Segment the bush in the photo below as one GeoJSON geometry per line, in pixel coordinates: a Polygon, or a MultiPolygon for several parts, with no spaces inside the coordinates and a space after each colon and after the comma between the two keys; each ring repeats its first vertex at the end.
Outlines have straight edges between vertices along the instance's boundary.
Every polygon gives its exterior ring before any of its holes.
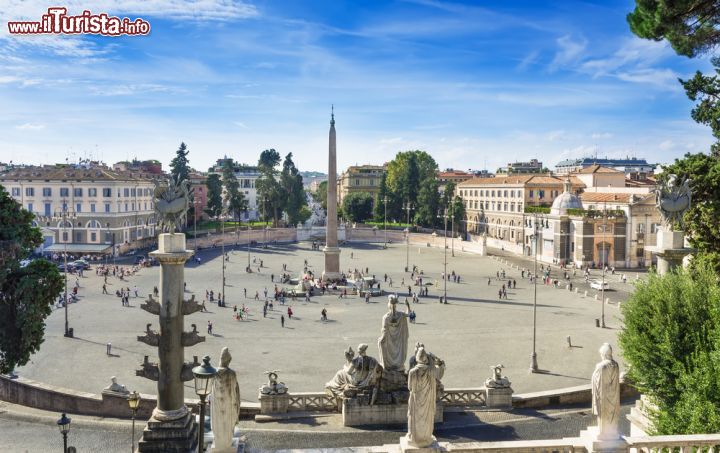
{"type": "Polygon", "coordinates": [[[619,336],[619,343],[625,359],[630,366],[630,376],[641,391],[651,397],[658,407],[658,412],[655,416],[655,429],[659,435],[719,432],[720,428],[720,312],[718,305],[720,298],[720,286],[716,275],[707,264],[697,268],[693,271],[683,270],[662,276],[650,273],[648,281],[638,283],[635,291],[622,308],[625,325],[619,336]]]}

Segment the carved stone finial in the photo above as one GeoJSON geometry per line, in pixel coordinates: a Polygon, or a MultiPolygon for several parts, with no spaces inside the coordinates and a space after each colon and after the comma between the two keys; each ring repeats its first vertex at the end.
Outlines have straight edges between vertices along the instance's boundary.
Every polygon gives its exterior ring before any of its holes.
{"type": "Polygon", "coordinates": [[[287,393],[288,389],[284,383],[277,381],[278,377],[277,372],[278,374],[279,370],[275,370],[271,371],[265,371],[265,373],[268,377],[268,383],[260,388],[260,393],[268,395],[277,394],[283,394],[287,393]]]}
{"type": "Polygon", "coordinates": [[[195,299],[194,293],[189,300],[184,300],[182,306],[183,310],[183,314],[186,315],[192,314],[199,311],[202,311],[204,307],[204,304],[199,304],[195,299]]]}
{"type": "Polygon", "coordinates": [[[200,336],[198,333],[197,326],[196,324],[192,324],[193,331],[189,332],[183,332],[181,341],[182,341],[183,346],[187,347],[192,346],[205,341],[205,336],[200,336]]]}
{"type": "Polygon", "coordinates": [[[509,380],[506,376],[502,376],[502,370],[505,366],[501,364],[500,364],[489,367],[493,371],[493,376],[485,381],[485,386],[488,388],[508,388],[512,385],[509,380]]]}
{"type": "Polygon", "coordinates": [[[145,304],[141,304],[140,308],[152,314],[156,315],[160,315],[160,306],[159,302],[155,300],[151,294],[148,294],[148,299],[145,304]]]}
{"type": "Polygon", "coordinates": [[[146,326],[146,334],[141,336],[137,336],[137,340],[146,344],[150,346],[154,346],[155,347],[159,346],[160,338],[160,334],[150,329],[151,324],[149,322],[146,326]]]}
{"type": "Polygon", "coordinates": [[[691,202],[691,191],[690,186],[691,180],[687,177],[681,184],[675,174],[670,174],[667,179],[658,183],[657,189],[655,189],[656,199],[656,205],[660,213],[664,225],[672,231],[675,228],[682,228],[682,219],[685,212],[690,208],[691,202]]]}
{"type": "Polygon", "coordinates": [[[159,368],[157,363],[153,363],[149,362],[149,356],[144,356],[144,360],[142,364],[141,363],[141,368],[136,370],[136,376],[141,376],[154,381],[159,381],[159,368]]]}
{"type": "Polygon", "coordinates": [[[200,366],[200,362],[198,360],[198,356],[193,356],[193,362],[190,363],[186,362],[183,365],[181,373],[181,381],[186,382],[193,380],[194,376],[191,370],[195,367],[200,366]]]}

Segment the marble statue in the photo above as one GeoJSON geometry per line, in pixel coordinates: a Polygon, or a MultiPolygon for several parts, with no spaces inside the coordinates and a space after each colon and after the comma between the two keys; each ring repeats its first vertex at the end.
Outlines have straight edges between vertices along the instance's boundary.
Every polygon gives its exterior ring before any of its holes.
{"type": "Polygon", "coordinates": [[[408,322],[408,316],[411,311],[409,303],[406,303],[407,307],[407,312],[396,311],[396,307],[398,300],[397,294],[389,296],[388,311],[383,317],[382,322],[381,335],[378,340],[379,358],[379,362],[385,371],[404,371],[404,364],[407,353],[407,348],[409,335],[408,322]]]}
{"type": "Polygon", "coordinates": [[[267,395],[276,395],[283,394],[287,393],[288,389],[286,385],[282,382],[278,382],[278,376],[277,374],[279,370],[274,370],[272,371],[267,371],[264,373],[268,375],[268,383],[264,385],[260,388],[260,393],[267,395]]]}
{"type": "Polygon", "coordinates": [[[109,391],[119,393],[128,394],[130,393],[128,389],[123,385],[118,384],[116,376],[112,376],[111,379],[111,384],[104,388],[104,391],[109,391]]]}
{"type": "Polygon", "coordinates": [[[420,448],[432,445],[436,440],[433,434],[433,430],[437,400],[436,383],[442,378],[445,368],[445,362],[436,357],[431,358],[423,346],[419,346],[415,355],[415,364],[409,372],[408,379],[408,385],[410,392],[408,403],[408,432],[404,439],[409,446],[420,448]]]}
{"type": "Polygon", "coordinates": [[[358,347],[358,355],[351,362],[351,366],[349,370],[352,386],[358,389],[367,389],[375,386],[379,378],[380,372],[380,367],[378,362],[375,358],[367,356],[366,353],[368,346],[367,344],[360,344],[358,347]]]}
{"type": "Polygon", "coordinates": [[[173,233],[177,230],[181,230],[186,222],[186,218],[190,203],[190,185],[189,181],[177,181],[173,178],[170,178],[165,181],[154,180],[155,186],[153,199],[157,216],[157,224],[160,231],[173,233]]]}
{"type": "Polygon", "coordinates": [[[683,214],[689,209],[691,202],[691,190],[689,186],[691,181],[688,177],[680,185],[675,174],[670,174],[665,182],[658,182],[658,187],[655,191],[656,195],[656,205],[660,212],[664,225],[671,231],[676,227],[681,227],[683,214]]]}
{"type": "Polygon", "coordinates": [[[332,380],[325,384],[325,388],[336,397],[343,396],[345,391],[351,384],[352,378],[349,372],[353,365],[352,362],[355,354],[352,348],[350,346],[345,352],[345,358],[346,362],[343,366],[335,375],[332,380]]]}
{"type": "Polygon", "coordinates": [[[213,379],[212,388],[212,404],[210,405],[211,419],[211,427],[214,437],[213,448],[220,451],[231,448],[234,430],[236,424],[239,419],[240,409],[240,392],[236,372],[228,367],[232,358],[227,347],[224,347],[221,352],[220,365],[217,370],[217,373],[213,379]]]}
{"type": "Polygon", "coordinates": [[[501,364],[490,367],[494,375],[490,378],[486,379],[485,384],[486,388],[505,388],[510,387],[511,384],[509,380],[506,376],[502,376],[502,369],[505,367],[501,364]]]}
{"type": "Polygon", "coordinates": [[[608,343],[604,343],[599,350],[602,360],[597,364],[592,376],[592,413],[597,416],[598,432],[598,439],[605,440],[619,439],[620,397],[619,366],[612,356],[612,348],[608,343]]]}

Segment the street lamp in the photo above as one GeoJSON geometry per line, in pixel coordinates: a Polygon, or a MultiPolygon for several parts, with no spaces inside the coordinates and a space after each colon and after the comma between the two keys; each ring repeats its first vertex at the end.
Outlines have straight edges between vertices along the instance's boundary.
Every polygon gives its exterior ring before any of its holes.
{"type": "Polygon", "coordinates": [[[197,256],[197,207],[201,204],[200,200],[195,199],[193,202],[195,208],[193,213],[194,221],[194,234],[193,238],[194,248],[194,255],[197,256]]]}
{"type": "Polygon", "coordinates": [[[384,207],[384,220],[383,224],[384,228],[384,249],[387,249],[387,204],[388,198],[386,195],[383,199],[384,207]]]}
{"type": "Polygon", "coordinates": [[[443,277],[444,290],[443,303],[447,305],[447,281],[448,277],[447,272],[447,228],[448,210],[449,209],[445,208],[443,213],[438,213],[438,218],[444,218],[444,279],[443,277]]]}
{"type": "Polygon", "coordinates": [[[453,257],[455,256],[454,251],[454,238],[455,234],[454,225],[455,209],[455,205],[454,200],[452,200],[450,205],[451,215],[451,231],[452,235],[451,240],[451,247],[452,253],[451,253],[453,257]]]}
{"type": "Polygon", "coordinates": [[[56,422],[63,437],[63,453],[67,453],[68,449],[67,444],[67,437],[70,430],[71,419],[67,417],[65,413],[62,413],[61,418],[56,422]]]}
{"type": "Polygon", "coordinates": [[[131,449],[131,453],[135,451],[134,447],[135,435],[135,421],[136,413],[138,409],[141,399],[140,394],[136,391],[134,391],[129,394],[127,398],[129,406],[132,412],[132,426],[131,449]]]}
{"type": "Polygon", "coordinates": [[[195,392],[200,397],[200,413],[198,441],[198,451],[201,452],[205,451],[204,444],[204,429],[205,407],[205,402],[206,398],[211,391],[210,383],[218,371],[210,365],[210,356],[204,356],[202,364],[192,369],[192,372],[194,376],[195,392]]]}
{"type": "Polygon", "coordinates": [[[538,372],[537,356],[536,349],[536,333],[537,311],[537,260],[540,229],[543,224],[543,217],[536,214],[534,216],[534,238],[535,242],[534,259],[534,266],[533,279],[534,283],[533,312],[533,340],[530,372],[534,373],[538,372]]]}
{"type": "MultiPolygon", "coordinates": [[[[77,213],[72,210],[68,210],[67,204],[63,200],[63,207],[61,210],[55,211],[52,217],[42,217],[46,221],[62,221],[61,225],[63,230],[67,228],[68,218],[71,222],[70,224],[71,234],[72,236],[72,221],[77,218],[77,213]]],[[[67,250],[67,245],[68,241],[63,239],[64,249],[64,275],[65,279],[64,300],[65,326],[65,330],[64,337],[70,337],[74,336],[70,332],[68,318],[68,289],[67,272],[68,266],[67,259],[68,255],[67,250]]],[[[58,231],[58,237],[62,238],[60,231],[58,231]]],[[[68,240],[72,240],[71,235],[68,240]]]]}
{"type": "Polygon", "coordinates": [[[402,209],[406,210],[407,214],[406,229],[406,261],[405,272],[408,272],[409,268],[409,250],[410,240],[409,242],[410,234],[410,212],[414,207],[412,203],[408,201],[404,204],[402,209]]]}
{"type": "Polygon", "coordinates": [[[224,213],[221,221],[222,227],[222,233],[221,237],[222,243],[221,242],[222,258],[222,292],[221,294],[223,307],[226,299],[225,292],[225,269],[226,265],[225,260],[226,262],[225,251],[225,213],[224,213]]]}
{"type": "Polygon", "coordinates": [[[248,218],[248,222],[247,233],[248,231],[247,248],[248,253],[247,256],[248,261],[247,268],[247,273],[251,272],[251,265],[250,261],[251,255],[251,238],[250,234],[251,230],[251,223],[249,217],[248,218]]]}
{"type": "Polygon", "coordinates": [[[608,217],[607,210],[607,205],[608,204],[604,203],[603,218],[604,218],[603,225],[602,245],[603,245],[601,261],[602,267],[601,299],[601,317],[600,328],[606,328],[605,319],[605,312],[604,308],[605,304],[605,299],[604,295],[605,287],[605,277],[607,262],[606,242],[607,218],[608,217]]]}

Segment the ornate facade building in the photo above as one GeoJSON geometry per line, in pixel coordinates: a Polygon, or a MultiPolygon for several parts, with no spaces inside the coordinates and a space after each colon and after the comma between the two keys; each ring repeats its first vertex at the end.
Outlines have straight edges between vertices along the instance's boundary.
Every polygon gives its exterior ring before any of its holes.
{"type": "Polygon", "coordinates": [[[88,163],[81,165],[53,165],[10,168],[0,174],[0,183],[16,201],[36,216],[35,224],[40,227],[45,238],[43,248],[45,252],[62,252],[66,246],[69,253],[80,254],[108,254],[143,245],[155,239],[155,222],[153,202],[154,175],[136,172],[118,172],[96,163],[88,163]],[[61,215],[63,211],[67,214],[64,221],[61,215]]]}
{"type": "Polygon", "coordinates": [[[375,198],[379,192],[382,177],[386,170],[386,166],[372,165],[362,165],[360,166],[351,166],[338,177],[337,182],[337,189],[338,205],[341,206],[344,198],[349,194],[363,192],[369,193],[375,198]]]}

